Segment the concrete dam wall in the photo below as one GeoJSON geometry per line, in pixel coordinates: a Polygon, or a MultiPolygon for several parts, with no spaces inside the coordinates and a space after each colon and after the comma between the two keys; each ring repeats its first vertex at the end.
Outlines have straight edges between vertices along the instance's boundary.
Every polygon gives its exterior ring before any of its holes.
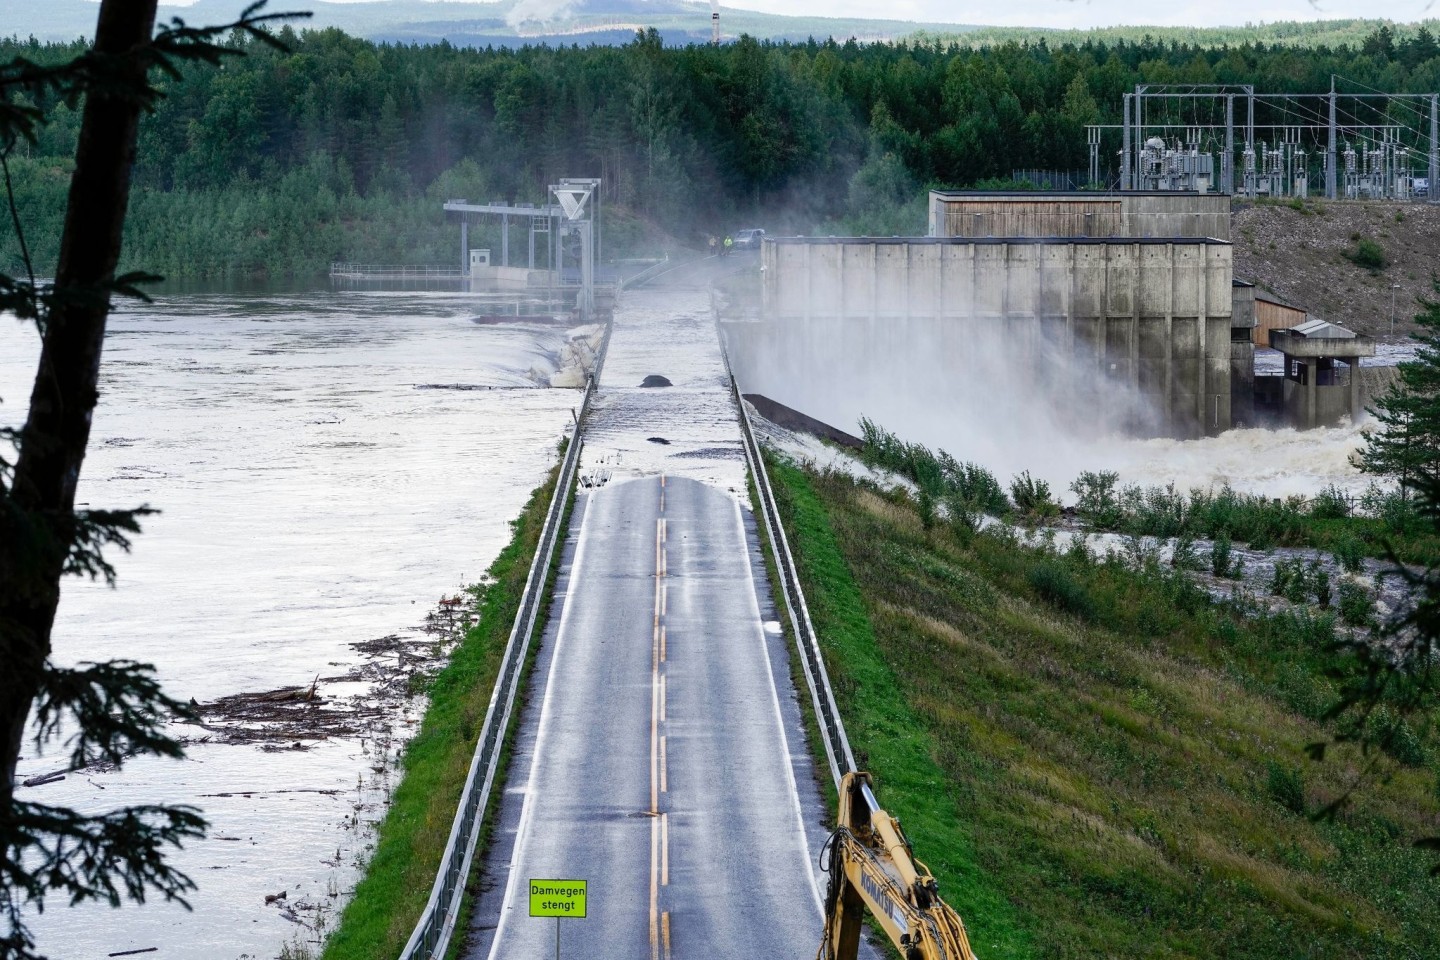
{"type": "Polygon", "coordinates": [[[938,415],[1024,429],[1053,427],[1073,433],[1105,432],[1192,437],[1216,433],[1231,427],[1232,277],[1230,244],[1208,239],[1081,238],[1061,240],[971,238],[797,238],[766,241],[762,251],[763,319],[723,325],[733,369],[744,391],[758,393],[851,433],[860,417],[913,424],[938,415]]]}

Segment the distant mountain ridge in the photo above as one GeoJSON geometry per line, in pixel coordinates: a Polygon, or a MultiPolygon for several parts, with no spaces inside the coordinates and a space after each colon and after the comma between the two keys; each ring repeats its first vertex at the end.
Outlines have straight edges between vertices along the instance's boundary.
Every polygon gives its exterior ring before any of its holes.
{"type": "MultiPolygon", "coordinates": [[[[381,0],[363,3],[320,0],[271,0],[270,11],[310,10],[310,19],[296,22],[297,29],[334,27],[373,41],[424,45],[446,41],[456,46],[615,45],[629,42],[637,29],[654,27],[669,45],[709,42],[711,35],[709,3],[701,0],[491,0],[482,3],[453,0],[381,0]]],[[[1386,25],[1401,39],[1423,26],[1440,33],[1440,24],[1433,19],[1406,25],[1380,19],[1347,19],[1266,23],[1229,27],[1168,27],[1133,25],[1078,30],[927,23],[899,20],[786,16],[721,7],[722,36],[728,40],[744,34],[767,40],[802,42],[810,38],[835,40],[942,42],[976,46],[1015,42],[1069,43],[1135,41],[1146,38],[1211,48],[1248,42],[1301,47],[1352,45],[1386,25]]],[[[96,0],[0,0],[0,35],[64,42],[91,35],[97,11],[96,0]]],[[[177,16],[195,25],[233,20],[247,0],[200,0],[191,6],[160,6],[163,21],[177,16]]]]}
{"type": "MultiPolygon", "coordinates": [[[[499,0],[492,2],[455,2],[451,0],[382,0],[366,3],[313,0],[271,0],[269,11],[310,10],[313,16],[296,24],[298,28],[335,27],[371,40],[423,44],[444,41],[466,46],[587,43],[608,44],[630,42],[637,28],[655,27],[668,43],[707,42],[711,36],[710,4],[685,0],[499,0]]],[[[722,34],[729,40],[744,33],[763,39],[804,41],[808,37],[871,40],[894,40],[922,30],[951,33],[974,29],[964,25],[904,21],[783,16],[721,7],[722,34]]],[[[89,0],[0,0],[0,28],[6,35],[33,36],[42,41],[71,40],[92,33],[98,4],[89,0]]],[[[246,4],[240,0],[200,0],[192,6],[160,6],[161,20],[178,16],[193,24],[228,22],[246,4]]]]}

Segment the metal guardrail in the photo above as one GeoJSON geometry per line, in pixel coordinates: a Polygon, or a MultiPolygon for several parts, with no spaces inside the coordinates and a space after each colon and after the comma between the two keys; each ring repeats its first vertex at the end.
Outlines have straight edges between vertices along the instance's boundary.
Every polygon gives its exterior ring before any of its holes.
{"type": "Polygon", "coordinates": [[[781,592],[790,622],[821,734],[832,779],[838,791],[842,774],[857,769],[821,653],[818,636],[813,626],[788,541],[782,525],[770,481],[744,400],[732,374],[731,384],[742,427],[742,443],[751,474],[755,481],[762,521],[768,534],[780,579],[781,592]]]}
{"type": "MultiPolygon", "coordinates": [[[[471,869],[511,717],[556,548],[561,536],[560,526],[566,503],[575,482],[583,440],[583,427],[597,386],[599,363],[588,380],[572,439],[568,446],[504,654],[461,798],[431,895],[399,960],[429,960],[445,956],[458,918],[465,884],[471,869]]],[[[603,359],[609,340],[608,328],[598,356],[603,359]]]]}
{"type": "Polygon", "coordinates": [[[640,285],[667,271],[673,266],[667,253],[664,259],[657,261],[635,274],[620,281],[617,286],[621,290],[640,285]]]}
{"type": "Polygon", "coordinates": [[[455,267],[428,265],[397,265],[332,262],[330,269],[330,277],[357,279],[463,279],[469,274],[455,267]]]}
{"type": "MultiPolygon", "coordinates": [[[[468,279],[470,275],[468,271],[449,266],[429,265],[403,265],[332,262],[329,271],[329,277],[345,279],[468,279]]],[[[663,260],[621,261],[622,262],[646,262],[648,266],[628,278],[596,277],[593,281],[597,287],[613,287],[620,289],[642,283],[677,266],[667,255],[663,260]]],[[[567,273],[555,279],[553,285],[561,287],[578,287],[583,282],[579,276],[567,273]]]]}

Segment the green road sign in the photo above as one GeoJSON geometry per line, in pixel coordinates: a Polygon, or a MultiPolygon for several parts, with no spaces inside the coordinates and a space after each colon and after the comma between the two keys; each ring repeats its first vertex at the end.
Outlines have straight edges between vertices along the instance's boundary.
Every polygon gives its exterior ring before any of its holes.
{"type": "Polygon", "coordinates": [[[529,883],[529,915],[533,917],[555,917],[584,918],[586,914],[587,880],[546,879],[531,879],[529,883]]]}

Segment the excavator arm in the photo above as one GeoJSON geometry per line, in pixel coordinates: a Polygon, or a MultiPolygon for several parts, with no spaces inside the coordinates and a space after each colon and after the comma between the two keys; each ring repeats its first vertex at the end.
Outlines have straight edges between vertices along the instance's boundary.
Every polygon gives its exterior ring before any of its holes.
{"type": "Polygon", "coordinates": [[[825,907],[825,934],[816,960],[857,960],[863,914],[868,909],[906,960],[976,960],[961,917],[938,897],[936,881],[924,864],[916,859],[897,821],[883,810],[875,799],[868,772],[849,772],[842,777],[839,800],[839,824],[827,844],[821,860],[828,853],[829,882],[825,907]]]}

